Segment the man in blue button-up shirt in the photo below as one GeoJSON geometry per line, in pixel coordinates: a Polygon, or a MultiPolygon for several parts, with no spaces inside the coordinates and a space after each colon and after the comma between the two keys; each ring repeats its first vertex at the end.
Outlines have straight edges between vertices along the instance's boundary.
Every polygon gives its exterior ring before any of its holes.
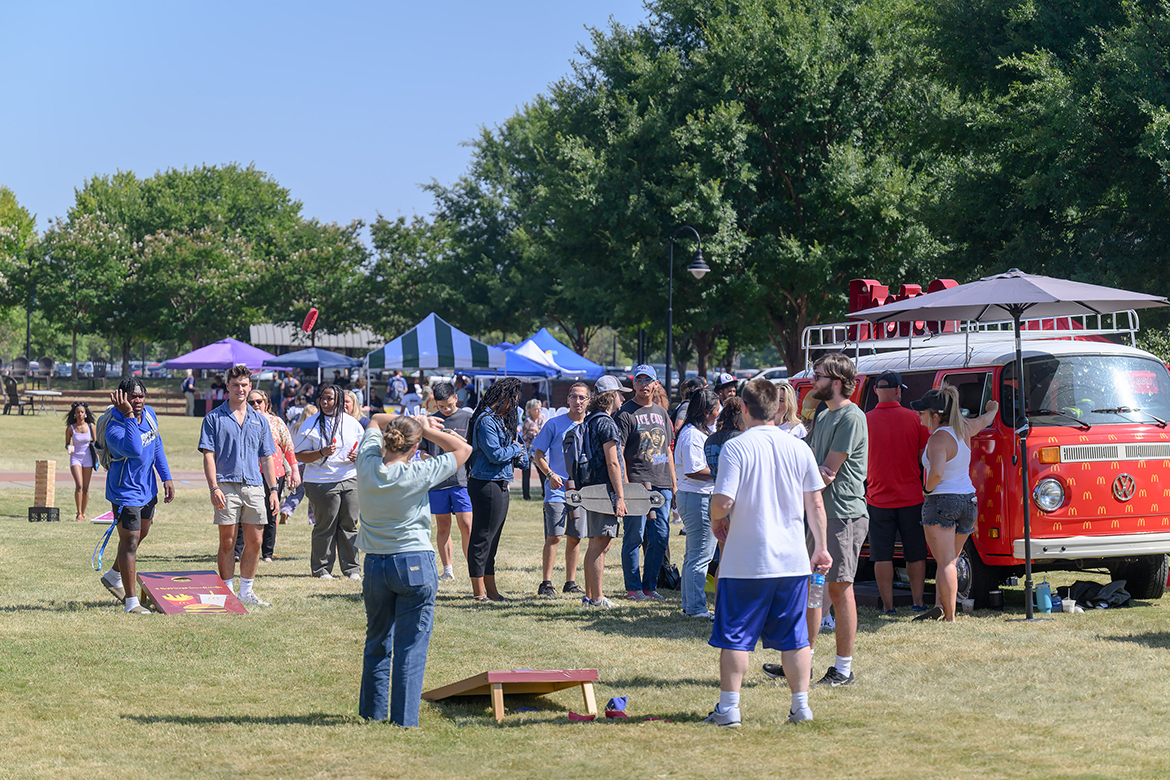
{"type": "Polygon", "coordinates": [[[244,549],[240,561],[240,602],[249,605],[268,606],[252,590],[260,554],[263,528],[267,521],[264,505],[266,488],[270,511],[274,514],[278,511],[278,491],[273,458],[275,448],[267,418],[245,403],[251,388],[250,370],[243,364],[229,369],[227,376],[228,401],[208,414],[203,421],[198,448],[203,454],[204,470],[214,509],[214,522],[219,528],[218,571],[230,590],[235,573],[234,550],[238,523],[243,523],[244,549]]]}

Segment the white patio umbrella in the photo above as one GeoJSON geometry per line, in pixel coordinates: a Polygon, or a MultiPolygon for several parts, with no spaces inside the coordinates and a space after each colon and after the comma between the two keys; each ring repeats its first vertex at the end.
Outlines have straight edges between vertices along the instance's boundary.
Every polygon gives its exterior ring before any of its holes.
{"type": "MultiPolygon", "coordinates": [[[[1105,314],[1129,310],[1170,305],[1167,298],[1043,276],[1027,274],[1013,268],[1005,273],[887,305],[852,313],[849,317],[877,323],[895,321],[952,321],[989,322],[1013,320],[1015,334],[1017,391],[1022,393],[1023,365],[1020,323],[1025,314],[1031,318],[1064,317],[1083,314],[1105,314]]],[[[1016,426],[1022,462],[1024,509],[1025,573],[1025,618],[1033,619],[1028,467],[1026,446],[1029,424],[1024,400],[1018,398],[1015,408],[1019,410],[1016,426]]]]}

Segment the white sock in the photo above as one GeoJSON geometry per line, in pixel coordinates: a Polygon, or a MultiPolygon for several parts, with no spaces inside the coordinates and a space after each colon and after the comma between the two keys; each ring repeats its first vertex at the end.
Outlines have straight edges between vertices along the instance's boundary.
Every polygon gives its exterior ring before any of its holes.
{"type": "Polygon", "coordinates": [[[136,607],[140,606],[139,599],[133,596],[126,596],[124,603],[124,611],[129,612],[136,607]]]}
{"type": "Polygon", "coordinates": [[[111,568],[112,569],[103,576],[103,580],[113,586],[121,586],[122,582],[121,573],[111,568]]]}
{"type": "Polygon", "coordinates": [[[453,565],[445,565],[443,568],[444,575],[449,575],[453,576],[453,565]]]}
{"type": "Polygon", "coordinates": [[[241,575],[240,580],[240,596],[246,595],[252,592],[252,588],[254,579],[243,578],[241,575]]]}
{"type": "Polygon", "coordinates": [[[224,584],[228,589],[230,591],[234,594],[235,593],[234,588],[234,577],[230,577],[223,580],[224,584]]]}
{"type": "Polygon", "coordinates": [[[720,690],[720,696],[719,707],[721,711],[725,712],[732,708],[738,708],[740,700],[740,693],[720,690]]]}
{"type": "Polygon", "coordinates": [[[791,704],[790,711],[793,712],[808,708],[808,691],[798,693],[794,692],[791,696],[791,704]]]}
{"type": "Polygon", "coordinates": [[[848,677],[851,672],[851,668],[852,656],[844,657],[837,655],[835,659],[834,667],[844,676],[848,677]]]}

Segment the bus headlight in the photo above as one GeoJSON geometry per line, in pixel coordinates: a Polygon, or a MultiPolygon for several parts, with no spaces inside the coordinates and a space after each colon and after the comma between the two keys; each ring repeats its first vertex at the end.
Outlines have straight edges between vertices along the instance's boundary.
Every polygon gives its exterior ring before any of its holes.
{"type": "Polygon", "coordinates": [[[1044,512],[1053,512],[1061,507],[1065,498],[1065,491],[1061,482],[1053,478],[1045,478],[1038,482],[1033,492],[1033,498],[1036,505],[1044,512]]]}

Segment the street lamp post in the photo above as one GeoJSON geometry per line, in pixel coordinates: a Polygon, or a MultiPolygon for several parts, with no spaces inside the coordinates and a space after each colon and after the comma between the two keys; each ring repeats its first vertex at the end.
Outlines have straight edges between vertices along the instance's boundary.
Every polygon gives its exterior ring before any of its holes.
{"type": "Polygon", "coordinates": [[[696,279],[701,279],[710,269],[704,261],[701,250],[701,239],[697,230],[687,225],[683,225],[676,229],[670,237],[670,258],[668,278],[668,304],[667,337],[665,371],[666,390],[668,402],[671,398],[672,389],[671,372],[671,362],[673,343],[673,250],[675,238],[680,231],[687,230],[693,233],[698,243],[694,258],[687,269],[696,279]]]}

